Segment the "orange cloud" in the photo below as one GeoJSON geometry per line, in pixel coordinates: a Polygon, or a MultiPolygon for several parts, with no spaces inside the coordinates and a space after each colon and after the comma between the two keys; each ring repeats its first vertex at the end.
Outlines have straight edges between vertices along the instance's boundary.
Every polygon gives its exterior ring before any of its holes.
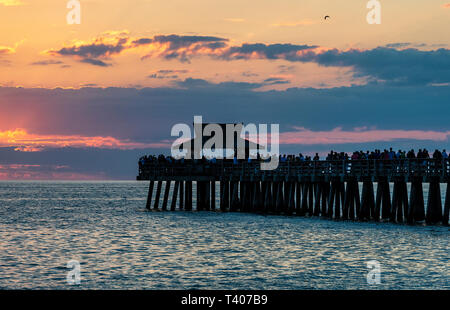
{"type": "Polygon", "coordinates": [[[11,47],[4,46],[0,46],[0,55],[5,54],[11,54],[15,53],[15,49],[11,47]]]}
{"type": "Polygon", "coordinates": [[[20,6],[25,4],[22,1],[18,0],[0,0],[0,5],[9,6],[20,6]]]}
{"type": "Polygon", "coordinates": [[[4,46],[0,46],[0,56],[2,55],[6,55],[15,54],[18,47],[18,46],[22,44],[25,40],[22,40],[16,43],[15,43],[14,47],[4,46]]]}
{"type": "Polygon", "coordinates": [[[16,52],[16,49],[19,44],[18,42],[15,46],[16,47],[0,46],[0,55],[4,55],[13,54],[16,52]]]}
{"type": "Polygon", "coordinates": [[[29,152],[40,151],[46,148],[75,147],[91,147],[113,149],[120,149],[124,150],[129,149],[156,148],[164,148],[171,147],[169,143],[165,141],[158,143],[141,143],[128,140],[121,140],[111,137],[107,137],[95,136],[91,137],[76,135],[65,136],[57,135],[43,135],[31,134],[23,129],[16,129],[14,130],[0,131],[0,147],[15,147],[16,150],[29,152]]]}
{"type": "Polygon", "coordinates": [[[442,7],[445,8],[450,8],[450,3],[445,3],[447,4],[443,4],[442,7]]]}

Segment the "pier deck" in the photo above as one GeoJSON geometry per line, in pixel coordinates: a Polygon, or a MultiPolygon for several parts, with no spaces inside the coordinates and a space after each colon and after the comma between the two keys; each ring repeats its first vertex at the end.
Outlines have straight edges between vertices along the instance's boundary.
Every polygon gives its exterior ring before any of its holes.
{"type": "Polygon", "coordinates": [[[439,224],[448,225],[450,204],[450,164],[448,160],[420,159],[406,159],[402,160],[371,160],[299,161],[280,162],[276,170],[260,170],[261,163],[257,161],[250,162],[242,161],[234,164],[232,160],[219,160],[215,163],[203,160],[187,160],[183,162],[150,162],[140,165],[137,179],[150,181],[146,209],[159,209],[163,182],[165,186],[161,209],[167,209],[172,181],[174,184],[170,206],[171,210],[181,209],[192,210],[193,181],[196,183],[196,210],[216,210],[216,182],[220,183],[218,208],[222,211],[236,211],[279,214],[293,214],[303,216],[319,216],[336,219],[387,221],[412,224],[425,221],[428,225],[439,224]],[[447,183],[444,209],[442,206],[440,183],[447,183]],[[429,183],[426,209],[423,187],[424,182],[429,183]],[[156,194],[153,200],[153,193],[156,182],[156,194]],[[391,196],[390,183],[394,183],[391,196]],[[377,182],[375,194],[373,182],[377,182]],[[410,183],[410,191],[406,183],[410,183]]]}

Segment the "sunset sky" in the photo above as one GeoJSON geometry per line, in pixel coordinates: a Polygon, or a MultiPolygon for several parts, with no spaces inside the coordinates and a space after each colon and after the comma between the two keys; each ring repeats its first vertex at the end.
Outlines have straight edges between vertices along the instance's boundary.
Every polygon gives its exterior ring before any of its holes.
{"type": "Polygon", "coordinates": [[[381,0],[381,25],[371,25],[366,22],[367,0],[227,0],[81,0],[81,24],[69,25],[65,19],[69,11],[66,0],[0,0],[0,179],[133,179],[137,172],[137,160],[142,154],[167,153],[174,138],[170,136],[170,128],[180,121],[191,125],[194,115],[202,115],[205,122],[279,123],[281,131],[281,152],[325,153],[331,149],[342,151],[379,148],[450,148],[450,0],[381,0]]]}

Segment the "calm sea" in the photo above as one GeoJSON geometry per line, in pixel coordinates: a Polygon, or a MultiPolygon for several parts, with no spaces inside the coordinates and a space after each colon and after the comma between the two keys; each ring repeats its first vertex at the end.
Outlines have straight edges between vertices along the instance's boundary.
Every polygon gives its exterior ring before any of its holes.
{"type": "Polygon", "coordinates": [[[271,289],[450,289],[450,230],[445,227],[416,227],[383,223],[366,223],[335,221],[312,218],[212,212],[146,212],[145,205],[148,182],[0,182],[0,288],[9,289],[271,289]],[[80,262],[81,285],[72,286],[67,283],[67,263],[70,259],[80,262]],[[380,265],[380,284],[367,284],[368,261],[376,260],[380,265]]]}

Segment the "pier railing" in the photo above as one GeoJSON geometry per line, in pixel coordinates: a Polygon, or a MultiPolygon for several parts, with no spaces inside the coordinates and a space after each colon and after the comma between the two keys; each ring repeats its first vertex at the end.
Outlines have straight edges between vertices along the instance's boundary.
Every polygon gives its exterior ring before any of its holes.
{"type": "Polygon", "coordinates": [[[231,160],[220,160],[216,162],[197,160],[190,160],[171,162],[149,162],[139,166],[138,180],[167,179],[173,177],[194,178],[200,176],[218,180],[225,178],[260,178],[264,179],[281,177],[290,178],[300,178],[305,177],[309,178],[326,177],[351,177],[364,178],[371,177],[375,178],[380,177],[404,177],[408,180],[412,177],[422,177],[426,179],[430,177],[438,177],[444,182],[450,177],[450,164],[448,159],[437,160],[433,159],[396,159],[394,160],[353,160],[291,161],[279,162],[278,168],[274,170],[261,170],[261,161],[242,161],[235,163],[231,160]]]}

